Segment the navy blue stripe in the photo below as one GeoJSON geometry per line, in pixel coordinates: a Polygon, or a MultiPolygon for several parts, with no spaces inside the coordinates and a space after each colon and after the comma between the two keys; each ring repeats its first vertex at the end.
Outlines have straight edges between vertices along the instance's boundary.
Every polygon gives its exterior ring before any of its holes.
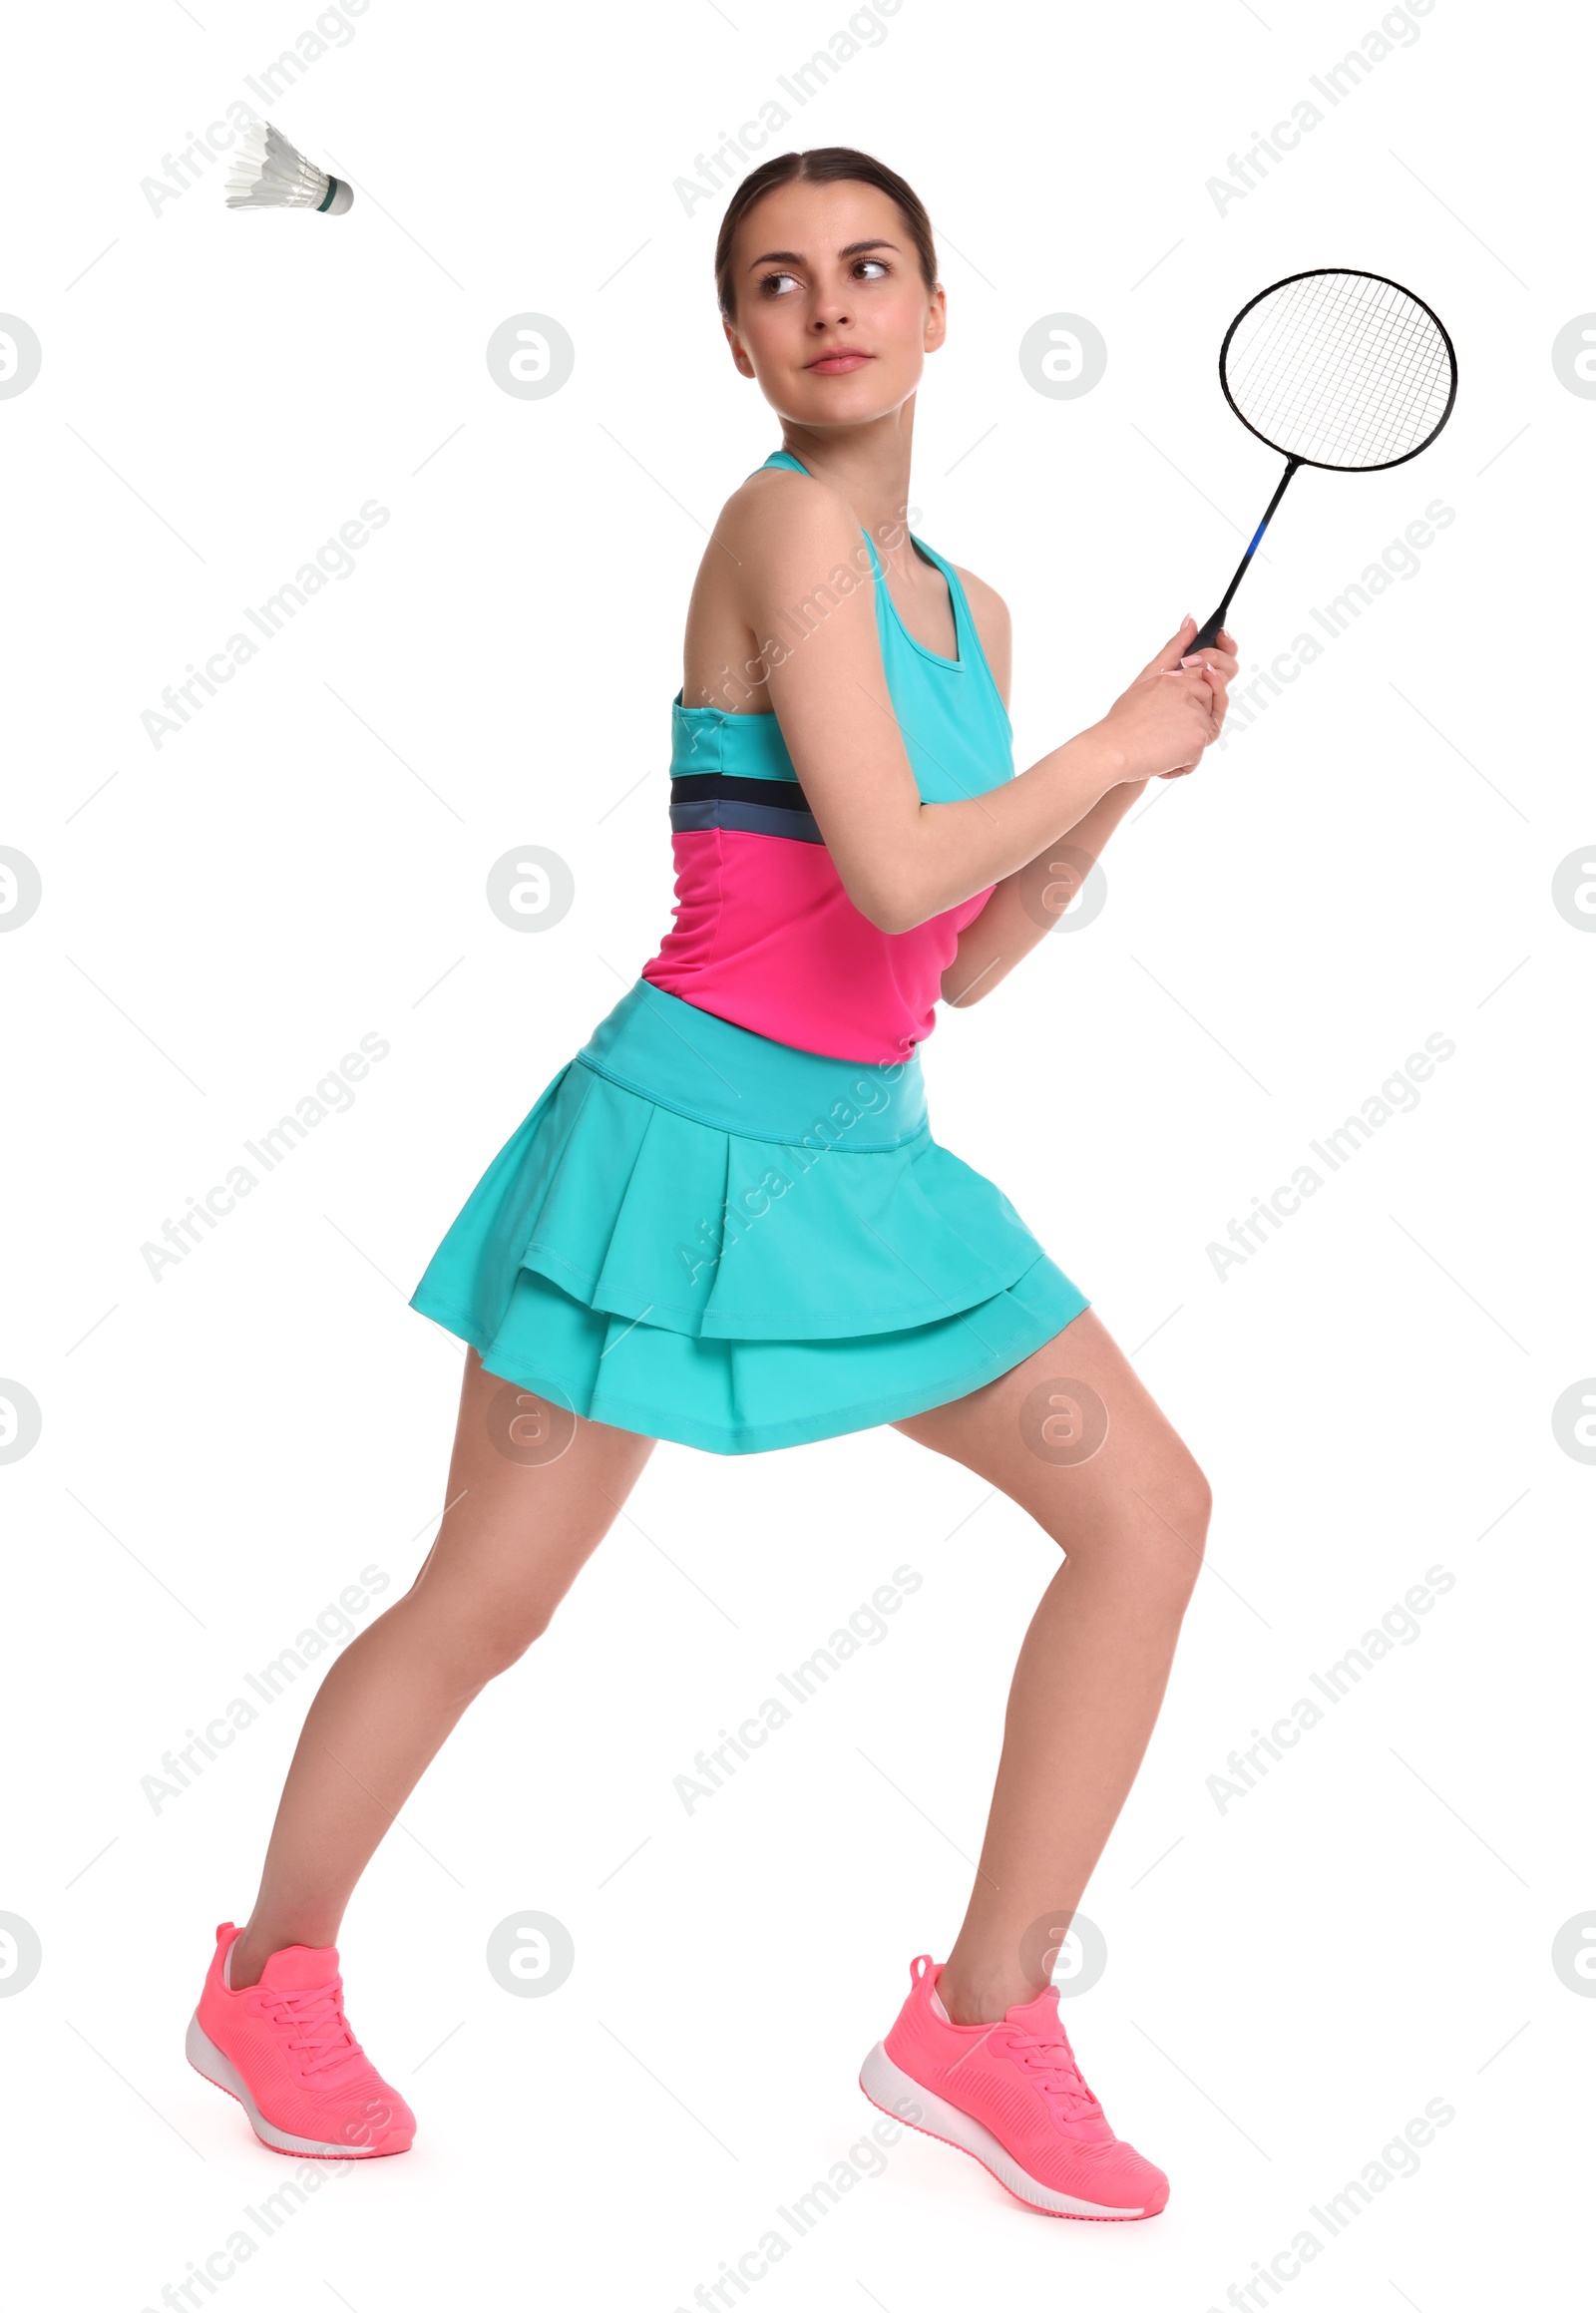
{"type": "Polygon", "coordinates": [[[699,832],[723,829],[818,844],[825,841],[812,815],[807,810],[775,807],[768,803],[748,803],[725,797],[711,796],[698,801],[673,802],[669,810],[672,833],[699,832]]]}
{"type": "Polygon", "coordinates": [[[795,779],[739,776],[717,772],[674,776],[671,782],[671,799],[673,803],[697,802],[713,797],[804,812],[808,810],[807,801],[795,779]]]}

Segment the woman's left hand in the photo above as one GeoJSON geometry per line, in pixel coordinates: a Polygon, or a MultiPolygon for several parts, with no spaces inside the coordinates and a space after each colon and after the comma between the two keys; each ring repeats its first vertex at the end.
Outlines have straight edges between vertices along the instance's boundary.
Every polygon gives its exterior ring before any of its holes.
{"type": "MultiPolygon", "coordinates": [[[[1182,660],[1182,665],[1189,668],[1201,665],[1206,668],[1214,702],[1212,710],[1217,724],[1222,726],[1228,707],[1228,688],[1239,670],[1238,647],[1233,636],[1223,626],[1218,632],[1215,644],[1182,660]]],[[[1187,765],[1158,774],[1159,778],[1171,779],[1187,775],[1196,765],[1187,765]]]]}

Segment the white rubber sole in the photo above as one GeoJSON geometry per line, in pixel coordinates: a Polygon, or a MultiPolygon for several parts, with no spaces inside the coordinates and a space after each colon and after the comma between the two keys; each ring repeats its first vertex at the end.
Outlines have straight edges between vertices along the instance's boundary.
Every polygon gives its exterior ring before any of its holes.
{"type": "Polygon", "coordinates": [[[1016,2199],[1048,2214],[1100,2220],[1135,2220],[1152,2213],[1143,2208],[1102,2205],[1050,2188],[1028,2174],[991,2131],[976,2120],[934,2094],[897,2067],[879,2042],[865,2059],[859,2083],[866,2097],[889,2117],[975,2156],[1016,2199]]]}
{"type": "Polygon", "coordinates": [[[185,2054],[194,2070],[241,2104],[258,2138],[275,2151],[305,2156],[350,2159],[380,2156],[371,2148],[294,2135],[277,2127],[263,2118],[239,2072],[205,2035],[196,2011],[188,2029],[185,2054]]]}

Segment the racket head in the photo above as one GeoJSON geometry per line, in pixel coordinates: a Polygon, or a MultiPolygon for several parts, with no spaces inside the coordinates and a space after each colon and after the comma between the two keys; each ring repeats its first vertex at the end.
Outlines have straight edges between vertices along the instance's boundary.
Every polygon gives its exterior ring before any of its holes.
{"type": "Polygon", "coordinates": [[[1225,334],[1218,357],[1221,388],[1233,412],[1256,437],[1295,463],[1332,471],[1382,471],[1405,462],[1431,444],[1452,413],[1457,383],[1455,348],[1437,314],[1415,293],[1386,276],[1337,267],[1313,268],[1273,283],[1242,307],[1225,334]]]}

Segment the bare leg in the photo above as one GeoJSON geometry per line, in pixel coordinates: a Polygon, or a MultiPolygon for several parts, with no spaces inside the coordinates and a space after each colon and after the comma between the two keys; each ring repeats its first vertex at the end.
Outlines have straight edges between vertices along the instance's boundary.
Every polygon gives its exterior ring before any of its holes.
{"type": "MultiPolygon", "coordinates": [[[[506,1451],[505,1382],[468,1354],[443,1522],[413,1587],[350,1644],[330,1669],[311,1705],[282,1793],[253,1912],[234,1948],[230,1982],[237,1989],[255,1983],[270,1953],[292,1943],[319,1946],[334,1943],[348,1897],[391,1821],[468,1704],[536,1639],[616,1514],[653,1449],[651,1439],[583,1419],[557,1459],[527,1462],[506,1451]]],[[[541,1401],[524,1391],[520,1436],[535,1435],[541,1401]]]]}
{"type": "Polygon", "coordinates": [[[938,1990],[956,2023],[996,2022],[1009,2006],[1035,1997],[1135,1776],[1162,1701],[1181,1621],[1201,1563],[1211,1500],[1205,1478],[1093,1312],[1086,1311],[1024,1363],[970,1396],[896,1424],[904,1433],[967,1465],[1027,1510],[1067,1554],[1039,1603],[1019,1652],[1007,1707],[1000,1761],[975,1890],[938,1990]],[[1107,1437],[1085,1460],[1049,1460],[1048,1452],[1069,1451],[1070,1413],[1060,1405],[1045,1436],[1037,1386],[1063,1378],[1084,1384],[1108,1411],[1107,1437]]]}

